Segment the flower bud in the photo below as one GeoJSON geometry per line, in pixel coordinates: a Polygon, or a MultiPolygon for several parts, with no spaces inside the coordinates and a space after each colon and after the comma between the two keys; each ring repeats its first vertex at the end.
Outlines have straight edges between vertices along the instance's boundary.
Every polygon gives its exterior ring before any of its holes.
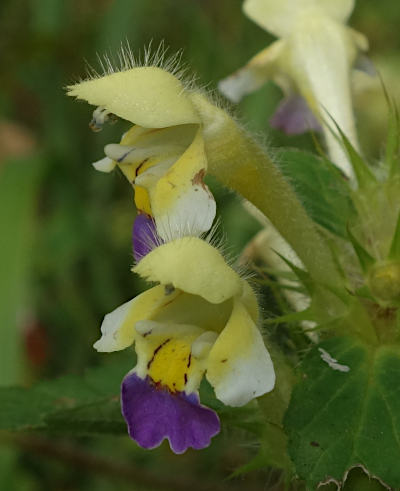
{"type": "Polygon", "coordinates": [[[389,302],[392,301],[400,300],[400,262],[390,262],[388,263],[382,263],[375,265],[371,271],[370,270],[368,281],[371,292],[375,297],[381,300],[389,302]]]}

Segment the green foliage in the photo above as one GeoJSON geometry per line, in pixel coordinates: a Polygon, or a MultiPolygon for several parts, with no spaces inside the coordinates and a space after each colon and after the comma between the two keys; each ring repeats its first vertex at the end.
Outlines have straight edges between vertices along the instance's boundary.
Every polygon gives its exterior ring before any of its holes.
{"type": "Polygon", "coordinates": [[[126,433],[126,425],[121,416],[119,398],[120,383],[125,375],[133,366],[133,356],[121,358],[118,362],[89,370],[82,376],[66,376],[50,381],[42,382],[29,389],[18,387],[0,387],[0,430],[39,430],[63,432],[78,434],[121,433],[126,433]]]}
{"type": "Polygon", "coordinates": [[[353,215],[353,209],[349,193],[349,188],[342,174],[332,163],[311,153],[293,149],[280,149],[277,153],[277,161],[286,177],[290,180],[308,213],[318,224],[341,237],[346,238],[347,234],[346,230],[347,222],[353,215]]]}
{"type": "Polygon", "coordinates": [[[389,95],[383,81],[382,85],[388,109],[388,119],[387,136],[385,150],[385,157],[384,162],[388,171],[389,176],[393,177],[400,172],[400,129],[398,107],[397,109],[396,103],[389,95]]]}
{"type": "Polygon", "coordinates": [[[363,272],[365,273],[375,264],[375,260],[366,250],[354,236],[350,228],[348,226],[348,236],[356,254],[363,272]]]}
{"type": "Polygon", "coordinates": [[[331,339],[312,349],[301,364],[300,381],[294,390],[288,411],[285,418],[285,425],[289,439],[289,453],[295,465],[298,475],[306,481],[309,489],[314,489],[320,483],[332,478],[339,482],[350,468],[359,464],[363,465],[371,475],[377,476],[388,485],[396,488],[400,486],[400,473],[398,463],[400,459],[400,394],[398,390],[398,383],[400,372],[400,346],[368,346],[353,338],[344,337],[331,339]],[[341,365],[349,367],[349,371],[340,371],[322,360],[320,348],[324,350],[341,365]]]}
{"type": "Polygon", "coordinates": [[[347,153],[353,168],[358,184],[360,188],[367,188],[372,185],[376,183],[376,179],[372,171],[369,167],[367,163],[356,149],[352,144],[340,127],[333,121],[336,128],[340,136],[340,140],[342,143],[347,153]]]}
{"type": "Polygon", "coordinates": [[[395,259],[399,260],[400,258],[400,212],[397,221],[395,230],[392,241],[388,257],[390,259],[395,259]]]}

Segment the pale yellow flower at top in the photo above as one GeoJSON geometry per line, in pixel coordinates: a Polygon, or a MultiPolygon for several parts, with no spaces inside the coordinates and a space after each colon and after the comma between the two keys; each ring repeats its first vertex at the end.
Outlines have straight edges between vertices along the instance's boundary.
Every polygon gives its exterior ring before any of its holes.
{"type": "Polygon", "coordinates": [[[225,261],[219,251],[207,242],[196,237],[184,237],[162,245],[151,251],[134,267],[134,271],[146,279],[159,284],[123,305],[105,317],[101,328],[102,338],[94,344],[98,351],[107,352],[121,350],[135,343],[138,360],[134,371],[142,380],[148,377],[156,386],[163,387],[172,392],[197,393],[200,382],[204,374],[215,390],[217,398],[226,404],[236,406],[245,404],[252,399],[272,390],[275,380],[273,365],[257,325],[259,315],[256,297],[246,280],[242,279],[225,261]]]}
{"type": "Polygon", "coordinates": [[[135,189],[135,200],[138,210],[151,216],[155,221],[158,234],[164,241],[187,234],[199,235],[210,229],[216,213],[215,201],[204,181],[207,170],[207,158],[205,153],[200,119],[182,83],[177,77],[165,70],[156,66],[134,66],[134,60],[128,61],[128,65],[117,71],[108,73],[103,76],[91,78],[68,88],[68,94],[84,100],[97,107],[93,114],[92,127],[98,130],[111,115],[119,117],[135,124],[123,135],[120,144],[110,144],[105,147],[106,157],[95,163],[94,166],[98,171],[111,172],[117,164],[135,189]]]}
{"type": "Polygon", "coordinates": [[[249,61],[246,66],[221,82],[219,88],[227,97],[236,102],[246,94],[259,88],[268,80],[274,80],[282,89],[286,97],[285,104],[280,107],[274,118],[275,125],[293,133],[309,128],[316,129],[315,123],[307,112],[307,107],[296,97],[296,93],[304,98],[309,108],[322,126],[330,158],[352,180],[354,176],[352,166],[337,136],[330,119],[334,120],[357,149],[358,145],[352,106],[351,87],[351,74],[359,53],[368,49],[368,42],[364,36],[345,25],[354,7],[354,0],[250,0],[245,0],[243,7],[245,14],[260,26],[280,38],[249,61]]]}

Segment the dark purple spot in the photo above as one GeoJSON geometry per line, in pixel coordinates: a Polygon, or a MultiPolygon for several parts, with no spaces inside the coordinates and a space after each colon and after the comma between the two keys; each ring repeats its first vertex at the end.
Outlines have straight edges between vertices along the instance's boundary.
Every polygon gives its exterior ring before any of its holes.
{"type": "Polygon", "coordinates": [[[123,162],[124,159],[134,150],[135,150],[135,148],[131,148],[125,152],[122,156],[117,159],[118,164],[119,163],[123,162]]]}
{"type": "Polygon", "coordinates": [[[322,129],[320,124],[311,111],[304,98],[299,95],[293,95],[286,98],[281,101],[276,111],[270,120],[271,126],[284,132],[290,135],[300,134],[309,131],[321,131],[322,129]]]}
{"type": "Polygon", "coordinates": [[[126,376],[123,381],[121,389],[121,395],[122,413],[127,423],[130,437],[144,448],[151,449],[159,446],[164,439],[168,439],[172,452],[179,454],[185,452],[188,448],[201,449],[208,446],[212,437],[216,435],[220,430],[219,418],[215,412],[200,404],[198,395],[194,393],[187,395],[183,392],[170,393],[165,387],[152,385],[150,378],[142,379],[133,373],[126,376]]]}
{"type": "Polygon", "coordinates": [[[136,261],[139,261],[153,249],[161,243],[161,239],[158,237],[154,221],[150,216],[145,213],[139,213],[136,217],[134,223],[132,236],[134,257],[136,261]]]}

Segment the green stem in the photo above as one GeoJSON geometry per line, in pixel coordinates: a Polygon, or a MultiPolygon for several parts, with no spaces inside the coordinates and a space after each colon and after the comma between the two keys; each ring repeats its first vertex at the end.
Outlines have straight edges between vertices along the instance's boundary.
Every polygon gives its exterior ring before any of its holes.
{"type": "Polygon", "coordinates": [[[269,218],[272,223],[297,254],[315,281],[336,288],[341,286],[342,282],[330,250],[306,213],[292,188],[259,144],[254,141],[240,126],[221,109],[213,105],[201,94],[193,93],[191,99],[200,115],[204,125],[204,138],[210,173],[219,179],[222,183],[240,194],[252,203],[269,218]]]}

